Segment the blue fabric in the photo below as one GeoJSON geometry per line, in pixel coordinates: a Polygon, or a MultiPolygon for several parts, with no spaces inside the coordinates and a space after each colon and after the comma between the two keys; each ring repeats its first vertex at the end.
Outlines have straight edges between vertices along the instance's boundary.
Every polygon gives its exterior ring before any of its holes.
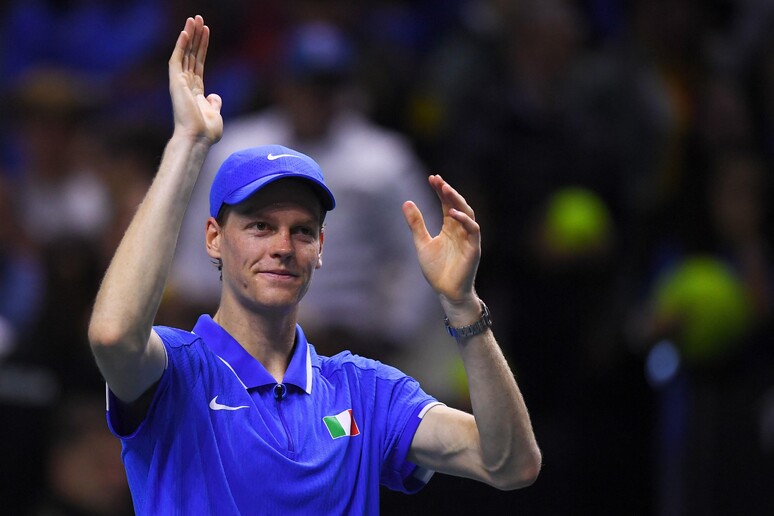
{"type": "Polygon", "coordinates": [[[259,362],[253,359],[232,337],[208,316],[202,316],[192,332],[156,326],[167,350],[168,365],[160,381],[146,419],[131,435],[118,435],[120,416],[115,400],[109,402],[108,421],[113,432],[122,438],[124,462],[137,514],[377,514],[379,510],[379,485],[410,493],[424,486],[425,472],[405,460],[423,409],[437,401],[423,392],[417,382],[394,368],[345,352],[329,358],[318,356],[298,326],[294,352],[281,388],[259,362]],[[324,416],[334,416],[350,408],[361,434],[333,439],[323,421],[324,416]],[[213,410],[210,405],[230,407],[235,410],[213,410]]]}
{"type": "Polygon", "coordinates": [[[223,204],[237,204],[243,201],[271,182],[284,178],[298,178],[309,182],[314,188],[324,209],[330,212],[335,206],[335,198],[324,182],[323,172],[315,161],[307,155],[280,145],[265,145],[241,150],[231,153],[222,164],[216,174],[210,189],[210,216],[217,217],[223,204]]]}

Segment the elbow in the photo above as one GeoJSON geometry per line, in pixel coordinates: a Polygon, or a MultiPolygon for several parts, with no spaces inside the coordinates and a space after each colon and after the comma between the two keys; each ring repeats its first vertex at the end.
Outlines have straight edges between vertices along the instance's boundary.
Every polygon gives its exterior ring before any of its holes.
{"type": "Polygon", "coordinates": [[[93,353],[96,355],[105,355],[113,353],[117,351],[127,352],[133,349],[132,343],[139,343],[142,339],[135,336],[118,321],[112,321],[92,316],[88,329],[88,340],[93,353]]]}
{"type": "Polygon", "coordinates": [[[92,316],[88,329],[88,340],[91,347],[94,352],[115,348],[123,340],[120,332],[116,326],[92,316]]]}
{"type": "Polygon", "coordinates": [[[542,465],[542,454],[536,446],[534,449],[526,453],[514,464],[496,473],[492,473],[492,485],[496,488],[505,491],[515,490],[527,487],[533,484],[538,478],[542,465]]]}
{"type": "Polygon", "coordinates": [[[542,467],[542,455],[539,449],[536,448],[532,451],[528,460],[520,468],[515,485],[510,489],[516,489],[530,486],[536,482],[542,467]]]}

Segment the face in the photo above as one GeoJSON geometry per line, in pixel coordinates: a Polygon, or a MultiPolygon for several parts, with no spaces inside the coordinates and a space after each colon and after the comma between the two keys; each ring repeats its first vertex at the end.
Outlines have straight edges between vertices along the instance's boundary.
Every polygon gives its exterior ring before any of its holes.
{"type": "Polygon", "coordinates": [[[299,180],[285,179],[271,183],[243,202],[233,207],[220,224],[212,217],[207,224],[207,250],[210,257],[222,262],[223,289],[222,304],[233,302],[251,311],[280,310],[294,309],[308,289],[314,270],[320,267],[323,240],[320,202],[310,188],[299,180]]]}
{"type": "Polygon", "coordinates": [[[335,106],[335,96],[331,87],[322,86],[298,82],[289,81],[284,83],[279,90],[280,102],[289,114],[292,122],[296,137],[301,140],[313,140],[323,137],[328,131],[334,116],[335,106]]]}

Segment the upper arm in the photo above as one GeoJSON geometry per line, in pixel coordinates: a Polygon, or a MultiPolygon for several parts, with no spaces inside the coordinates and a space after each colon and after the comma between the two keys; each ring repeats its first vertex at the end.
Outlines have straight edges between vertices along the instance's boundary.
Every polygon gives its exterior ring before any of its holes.
{"type": "Polygon", "coordinates": [[[108,386],[115,396],[123,402],[130,403],[136,400],[160,379],[166,366],[167,357],[165,348],[160,336],[152,329],[148,340],[145,346],[137,348],[117,344],[109,345],[92,345],[97,364],[108,386]]]}
{"type": "Polygon", "coordinates": [[[457,476],[471,478],[491,484],[492,480],[484,467],[481,457],[479,435],[475,420],[471,414],[443,405],[437,405],[430,409],[424,416],[417,429],[411,444],[408,457],[411,462],[428,469],[457,476]]]}
{"type": "Polygon", "coordinates": [[[442,405],[438,405],[428,410],[417,429],[411,444],[408,457],[409,461],[428,469],[452,475],[469,478],[483,482],[502,490],[508,490],[528,486],[534,482],[540,467],[539,453],[535,455],[527,452],[517,452],[516,456],[511,452],[499,456],[500,460],[492,461],[488,466],[484,458],[479,431],[474,416],[465,412],[442,405]]]}

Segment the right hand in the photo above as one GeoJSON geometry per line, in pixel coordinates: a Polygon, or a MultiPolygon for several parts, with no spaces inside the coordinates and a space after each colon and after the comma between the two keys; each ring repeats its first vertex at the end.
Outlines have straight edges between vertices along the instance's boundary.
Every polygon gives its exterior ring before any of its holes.
{"type": "Polygon", "coordinates": [[[218,94],[210,94],[205,98],[203,80],[204,66],[209,40],[209,28],[205,25],[202,17],[198,15],[194,18],[188,18],[183,31],[179,35],[175,48],[169,60],[169,75],[170,91],[173,107],[175,132],[209,144],[214,144],[221,138],[223,130],[223,120],[220,112],[222,101],[218,94]]]}

